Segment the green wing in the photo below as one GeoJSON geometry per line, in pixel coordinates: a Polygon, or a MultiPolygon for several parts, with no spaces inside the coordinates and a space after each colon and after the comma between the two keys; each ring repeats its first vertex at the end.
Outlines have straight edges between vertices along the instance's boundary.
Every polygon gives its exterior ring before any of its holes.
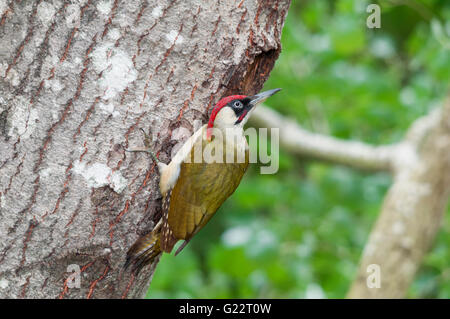
{"type": "Polygon", "coordinates": [[[170,252],[177,241],[181,239],[188,241],[207,223],[222,204],[235,190],[238,186],[248,166],[248,151],[247,149],[244,163],[192,163],[182,163],[180,169],[180,173],[176,183],[171,192],[170,197],[170,205],[168,211],[167,218],[164,223],[167,231],[163,232],[162,245],[164,251],[170,252]]]}

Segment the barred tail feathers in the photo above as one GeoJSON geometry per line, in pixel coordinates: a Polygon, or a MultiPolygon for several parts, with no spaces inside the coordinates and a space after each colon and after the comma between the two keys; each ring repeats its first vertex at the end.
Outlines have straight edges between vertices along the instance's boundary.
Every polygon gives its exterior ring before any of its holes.
{"type": "Polygon", "coordinates": [[[128,251],[126,261],[124,267],[125,269],[132,265],[132,270],[137,275],[140,271],[144,267],[153,261],[157,257],[161,254],[160,239],[160,233],[158,229],[154,229],[153,231],[142,237],[137,240],[131,247],[128,251]]]}

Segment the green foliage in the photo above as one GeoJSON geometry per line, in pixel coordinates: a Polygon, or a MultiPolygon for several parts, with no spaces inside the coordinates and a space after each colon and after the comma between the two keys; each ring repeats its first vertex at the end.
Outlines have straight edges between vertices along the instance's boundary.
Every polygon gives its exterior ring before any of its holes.
{"type": "MultiPolygon", "coordinates": [[[[148,294],[148,298],[250,298],[344,298],[355,273],[361,253],[391,180],[386,174],[366,174],[346,168],[313,162],[300,161],[281,151],[279,172],[274,175],[260,175],[258,165],[253,165],[232,197],[226,202],[213,219],[191,242],[179,256],[164,255],[156,271],[148,294]]],[[[414,120],[438,105],[448,91],[450,72],[449,40],[450,28],[450,2],[435,0],[420,1],[424,8],[416,10],[414,5],[395,5],[393,1],[380,1],[382,9],[382,29],[368,29],[365,25],[367,0],[319,0],[299,1],[293,0],[284,28],[282,39],[283,51],[266,85],[266,89],[280,87],[284,90],[266,102],[280,112],[295,118],[301,125],[313,131],[376,144],[390,143],[400,140],[408,127],[414,120]]],[[[447,214],[434,248],[427,257],[409,293],[409,297],[450,298],[450,218],[447,214]]]]}

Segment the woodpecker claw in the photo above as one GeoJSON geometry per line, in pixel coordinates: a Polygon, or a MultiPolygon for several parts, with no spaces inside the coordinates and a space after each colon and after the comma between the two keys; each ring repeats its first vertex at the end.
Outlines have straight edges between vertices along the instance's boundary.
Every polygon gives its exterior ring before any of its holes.
{"type": "Polygon", "coordinates": [[[148,134],[146,133],[144,129],[140,128],[141,131],[144,135],[144,144],[147,149],[150,149],[150,138],[148,134]]]}
{"type": "Polygon", "coordinates": [[[136,148],[132,149],[125,149],[126,152],[144,152],[150,154],[153,160],[158,164],[160,162],[152,150],[148,148],[136,148]]]}
{"type": "Polygon", "coordinates": [[[157,164],[161,163],[155,154],[152,150],[150,146],[150,138],[148,134],[143,130],[145,129],[140,128],[140,129],[144,135],[144,142],[145,148],[139,148],[129,149],[125,149],[126,152],[145,152],[151,155],[153,161],[157,164]]]}

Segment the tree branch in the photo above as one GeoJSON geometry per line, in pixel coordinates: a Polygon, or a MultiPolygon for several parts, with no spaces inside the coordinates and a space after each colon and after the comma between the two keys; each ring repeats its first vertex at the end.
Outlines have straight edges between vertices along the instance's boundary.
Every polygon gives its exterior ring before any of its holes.
{"type": "Polygon", "coordinates": [[[390,171],[392,168],[392,157],[398,145],[376,146],[361,142],[344,140],[325,135],[310,132],[304,129],[293,120],[284,117],[274,110],[263,106],[259,106],[253,113],[250,120],[252,124],[259,127],[276,128],[280,128],[280,145],[286,150],[294,155],[344,165],[363,170],[380,171],[390,171]]]}
{"type": "Polygon", "coordinates": [[[408,135],[413,136],[427,126],[433,118],[438,119],[427,135],[423,135],[422,141],[418,148],[418,160],[412,165],[406,165],[397,175],[384,200],[379,218],[374,227],[364,250],[357,275],[348,295],[349,298],[404,298],[424,256],[430,248],[436,236],[450,196],[450,126],[450,101],[448,101],[442,112],[434,112],[428,120],[413,126],[408,135]],[[380,288],[367,288],[368,266],[373,264],[380,265],[381,284],[380,288]]]}
{"type": "Polygon", "coordinates": [[[300,127],[297,123],[264,106],[256,108],[251,119],[253,125],[271,128],[280,128],[280,143],[286,150],[299,157],[307,157],[328,162],[345,165],[358,169],[380,171],[390,171],[394,177],[394,181],[385,198],[379,218],[372,231],[362,257],[357,277],[348,295],[351,298],[400,298],[405,295],[424,256],[431,246],[437,232],[450,195],[450,117],[450,100],[443,109],[436,109],[429,114],[418,119],[411,125],[403,140],[395,144],[383,146],[375,146],[361,142],[347,141],[324,135],[309,132],[300,127]],[[368,266],[374,264],[379,265],[381,270],[381,288],[368,288],[366,283],[368,266]]]}

